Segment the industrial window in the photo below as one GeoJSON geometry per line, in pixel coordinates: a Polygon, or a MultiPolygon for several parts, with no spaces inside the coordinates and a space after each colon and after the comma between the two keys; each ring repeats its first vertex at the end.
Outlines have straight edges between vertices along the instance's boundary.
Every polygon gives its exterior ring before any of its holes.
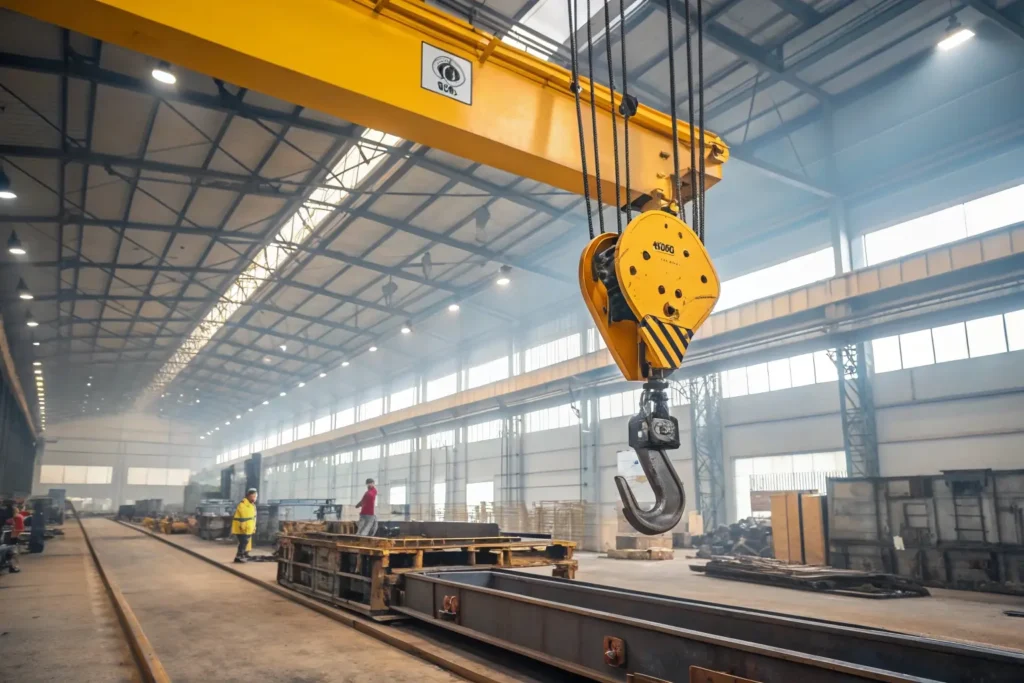
{"type": "Polygon", "coordinates": [[[719,312],[730,308],[833,277],[835,273],[835,265],[832,247],[828,248],[725,281],[721,282],[721,294],[714,311],[719,312]]]}
{"type": "Polygon", "coordinates": [[[915,219],[866,234],[864,239],[868,265],[874,265],[938,246],[1024,221],[1024,184],[929,214],[915,219]]]}
{"type": "Polygon", "coordinates": [[[1024,310],[1001,315],[989,316],[959,323],[873,340],[872,345],[874,372],[880,373],[969,358],[974,358],[1024,349],[1024,310]]]}
{"type": "Polygon", "coordinates": [[[355,412],[354,408],[348,408],[335,413],[335,428],[340,429],[354,424],[355,420],[355,412]]]}
{"type": "Polygon", "coordinates": [[[416,387],[414,386],[391,394],[389,400],[389,411],[398,411],[412,406],[417,403],[416,391],[416,387]]]}
{"type": "Polygon", "coordinates": [[[262,442],[258,441],[254,441],[249,444],[249,453],[257,453],[263,450],[262,442]]]}
{"type": "Polygon", "coordinates": [[[374,460],[380,458],[381,454],[381,448],[380,444],[375,446],[365,447],[359,450],[359,460],[361,461],[374,460]]]}
{"type": "Polygon", "coordinates": [[[265,441],[265,448],[267,449],[276,447],[281,445],[279,432],[274,432],[267,435],[265,441]]]}
{"type": "Polygon", "coordinates": [[[333,464],[337,465],[342,464],[347,464],[352,462],[352,454],[351,450],[346,452],[343,452],[334,454],[333,459],[333,464]]]}
{"type": "Polygon", "coordinates": [[[162,468],[128,467],[127,484],[133,485],[183,486],[187,484],[190,476],[190,471],[186,469],[162,468]]]}
{"type": "Polygon", "coordinates": [[[638,412],[640,398],[642,393],[642,389],[632,390],[600,397],[598,401],[598,408],[600,419],[607,419],[633,415],[638,412]]]}
{"type": "Polygon", "coordinates": [[[847,473],[845,452],[841,451],[738,458],[733,461],[735,500],[738,520],[751,516],[769,517],[770,492],[792,490],[815,490],[825,493],[827,479],[845,477],[847,473]]]}
{"type": "Polygon", "coordinates": [[[296,426],[296,440],[304,439],[309,437],[311,433],[311,424],[307,419],[296,426]]]}
{"type": "Polygon", "coordinates": [[[494,486],[493,481],[483,481],[485,482],[467,483],[466,490],[466,499],[467,507],[474,507],[482,503],[494,503],[494,486]]]}
{"type": "Polygon", "coordinates": [[[358,406],[357,419],[360,422],[378,417],[383,414],[383,397],[370,400],[358,406]]]}
{"type": "Polygon", "coordinates": [[[1002,314],[968,321],[966,325],[969,352],[971,357],[977,357],[1007,352],[1006,336],[1002,314]]]}
{"type": "MultiPolygon", "coordinates": [[[[527,32],[515,24],[503,36],[501,41],[546,60],[568,39],[569,32],[568,28],[569,22],[567,6],[562,0],[540,0],[516,23],[533,30],[527,32]]],[[[585,25],[586,10],[576,18],[577,30],[585,25]]],[[[604,6],[599,2],[595,2],[590,8],[591,18],[604,6]]],[[[634,3],[624,12],[630,16],[640,3],[634,3]]],[[[613,31],[618,25],[618,18],[616,15],[611,24],[613,31]]]]}
{"type": "Polygon", "coordinates": [[[455,430],[445,430],[431,434],[426,437],[426,447],[430,449],[455,446],[455,430]]]}
{"type": "Polygon", "coordinates": [[[426,385],[426,397],[427,401],[433,401],[456,393],[457,389],[457,373],[453,373],[433,380],[428,381],[426,385]]]}
{"type": "Polygon", "coordinates": [[[838,377],[835,365],[825,349],[812,353],[724,371],[720,375],[723,398],[729,398],[821,383],[836,381],[838,377]]]}
{"type": "Polygon", "coordinates": [[[493,481],[484,481],[486,482],[467,483],[466,490],[466,496],[467,516],[470,521],[483,521],[483,516],[487,511],[480,509],[487,504],[493,504],[494,500],[494,488],[493,481]]]}
{"type": "Polygon", "coordinates": [[[931,329],[934,346],[934,354],[935,362],[940,363],[955,360],[965,359],[969,357],[966,329],[965,323],[958,323],[931,329]]]}
{"type": "Polygon", "coordinates": [[[399,440],[388,445],[388,455],[391,456],[406,454],[411,453],[412,449],[412,439],[399,440]]]}
{"type": "Polygon", "coordinates": [[[325,433],[331,430],[331,423],[332,417],[329,413],[321,417],[314,421],[313,426],[313,431],[314,435],[317,435],[325,433]]]}
{"type": "Polygon", "coordinates": [[[43,465],[40,469],[39,484],[108,484],[112,482],[112,467],[98,466],[43,465]]]}
{"type": "Polygon", "coordinates": [[[405,505],[407,500],[406,496],[407,490],[407,486],[401,485],[403,486],[392,486],[389,490],[389,505],[405,505]]]}
{"type": "Polygon", "coordinates": [[[1024,310],[1008,313],[1006,313],[1005,318],[1009,351],[1024,350],[1024,310]]]}
{"type": "Polygon", "coordinates": [[[469,368],[467,372],[467,387],[471,389],[509,378],[509,364],[507,355],[503,357],[484,363],[469,368]]]}
{"type": "Polygon", "coordinates": [[[443,521],[445,517],[446,495],[446,482],[438,482],[433,484],[433,501],[434,517],[435,521],[443,521]]]}
{"type": "Polygon", "coordinates": [[[528,349],[524,353],[524,360],[525,372],[530,372],[534,370],[565,361],[581,355],[581,336],[578,332],[528,349]]]}
{"type": "Polygon", "coordinates": [[[574,426],[579,425],[579,418],[570,403],[527,413],[524,415],[525,433],[537,432],[552,429],[574,426]]]}
{"type": "Polygon", "coordinates": [[[899,335],[899,339],[903,368],[911,368],[935,363],[934,352],[930,330],[922,330],[915,332],[907,333],[899,335]]]}
{"type": "Polygon", "coordinates": [[[295,431],[293,426],[288,426],[290,427],[283,428],[280,433],[280,438],[279,445],[283,446],[291,443],[294,439],[294,435],[295,431]]]}
{"type": "Polygon", "coordinates": [[[496,439],[501,436],[502,422],[501,418],[490,421],[472,424],[467,427],[467,443],[473,443],[492,439],[496,439]]]}

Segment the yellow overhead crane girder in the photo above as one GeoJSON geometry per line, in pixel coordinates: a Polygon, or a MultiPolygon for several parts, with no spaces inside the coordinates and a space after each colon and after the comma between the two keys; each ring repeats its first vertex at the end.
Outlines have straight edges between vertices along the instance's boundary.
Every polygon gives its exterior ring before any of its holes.
{"type": "MultiPolygon", "coordinates": [[[[511,46],[453,16],[415,0],[172,0],[0,0],[0,6],[263,93],[577,194],[583,194],[583,178],[570,71],[511,46]],[[441,82],[456,93],[444,95],[423,85],[441,82]],[[457,58],[446,62],[445,53],[457,58]]],[[[670,117],[641,104],[630,125],[631,202],[651,197],[665,201],[672,199],[672,138],[670,117]]],[[[603,201],[615,202],[615,179],[611,135],[611,95],[607,87],[595,86],[603,201]]],[[[729,151],[721,138],[705,132],[707,186],[717,183],[729,151]]],[[[689,127],[678,127],[682,171],[689,169],[689,127]]],[[[589,114],[584,119],[586,146],[593,160],[593,139],[589,114]]],[[[589,102],[589,82],[582,78],[582,100],[589,102]]],[[[593,162],[588,167],[592,192],[596,182],[593,162]]],[[[688,175],[683,172],[683,194],[689,193],[688,175]]],[[[620,138],[623,118],[617,116],[620,138]]]]}
{"type": "MultiPolygon", "coordinates": [[[[582,254],[578,276],[583,297],[614,359],[627,380],[645,380],[639,414],[629,421],[629,438],[657,499],[652,509],[641,509],[623,477],[616,478],[626,517],[637,530],[649,534],[663,533],[678,524],[685,502],[684,488],[665,451],[679,447],[678,421],[668,412],[667,378],[680,365],[694,333],[711,312],[719,296],[719,280],[701,240],[676,214],[694,195],[690,155],[701,133],[687,125],[678,125],[678,148],[673,148],[672,118],[641,104],[629,121],[630,188],[618,185],[612,127],[625,139],[620,94],[581,78],[579,99],[589,109],[579,122],[571,72],[511,46],[455,17],[415,0],[0,0],[0,6],[290,102],[580,195],[585,189],[580,137],[584,140],[586,157],[601,162],[588,164],[589,187],[606,203],[628,204],[643,210],[620,234],[606,233],[593,238],[582,254]],[[593,93],[595,124],[589,110],[593,93]]],[[[717,183],[729,149],[719,137],[703,132],[704,188],[717,183]]]]}

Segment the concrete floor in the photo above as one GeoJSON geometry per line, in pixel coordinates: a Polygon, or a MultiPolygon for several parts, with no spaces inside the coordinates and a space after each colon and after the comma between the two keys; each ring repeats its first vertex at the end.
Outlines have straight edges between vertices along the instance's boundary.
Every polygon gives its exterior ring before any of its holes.
{"type": "Polygon", "coordinates": [[[0,679],[25,683],[67,681],[79,683],[116,683],[140,680],[137,669],[106,592],[77,525],[67,524],[64,536],[47,541],[44,553],[20,556],[22,573],[0,575],[0,679]]]}
{"type": "MultiPolygon", "coordinates": [[[[109,574],[118,583],[173,681],[413,681],[425,683],[462,680],[402,651],[232,576],[136,531],[100,518],[84,521],[109,574]]],[[[68,524],[66,537],[49,543],[43,555],[23,557],[23,574],[0,577],[0,646],[4,668],[1,680],[37,681],[72,680],[83,682],[132,681],[138,677],[115,617],[76,525],[68,524]]],[[[1004,609],[1024,609],[1024,598],[934,589],[932,598],[881,601],[818,594],[709,578],[688,568],[694,561],[677,551],[678,560],[658,562],[615,561],[590,553],[579,553],[579,580],[721,603],[821,618],[1024,651],[1023,622],[1003,615],[1004,609]]],[[[187,535],[163,537],[226,564],[234,555],[234,544],[209,542],[187,535]]],[[[232,565],[262,581],[275,582],[276,563],[232,565]]],[[[496,666],[484,655],[437,644],[478,667],[496,666]]],[[[406,638],[429,642],[430,636],[407,624],[397,630],[406,638]]],[[[507,673],[498,677],[508,682],[544,680],[544,676],[519,675],[502,666],[507,673]]],[[[550,569],[527,570],[548,575],[550,569]]]]}
{"type": "MultiPolygon", "coordinates": [[[[1024,621],[1003,615],[1006,609],[1024,610],[1024,598],[984,593],[930,589],[933,597],[881,600],[822,594],[711,578],[689,569],[690,564],[703,564],[702,560],[687,559],[693,552],[676,550],[676,559],[667,561],[612,560],[595,553],[577,553],[579,564],[577,580],[705,601],[838,621],[949,640],[955,640],[1024,651],[1024,621]]],[[[167,539],[226,563],[231,561],[235,550],[232,543],[203,541],[191,535],[174,535],[167,539]]],[[[248,574],[270,582],[276,582],[276,565],[269,563],[238,565],[248,574]]],[[[550,569],[540,568],[525,571],[550,576],[550,569]]],[[[257,547],[256,553],[271,551],[257,547]]]]}
{"type": "Polygon", "coordinates": [[[131,529],[104,519],[87,519],[84,523],[107,572],[117,583],[174,683],[218,681],[226,683],[259,681],[263,683],[311,683],[323,681],[374,681],[430,683],[462,680],[441,669],[220,570],[131,529]]]}
{"type": "Polygon", "coordinates": [[[932,597],[882,600],[823,594],[712,578],[689,569],[690,564],[704,564],[702,560],[687,559],[693,551],[677,550],[675,560],[654,561],[614,560],[592,553],[578,553],[579,565],[578,580],[711,602],[844,622],[945,639],[962,641],[1024,651],[1024,620],[1004,616],[1003,611],[1009,609],[1024,610],[1024,598],[985,593],[931,589],[932,597]]]}

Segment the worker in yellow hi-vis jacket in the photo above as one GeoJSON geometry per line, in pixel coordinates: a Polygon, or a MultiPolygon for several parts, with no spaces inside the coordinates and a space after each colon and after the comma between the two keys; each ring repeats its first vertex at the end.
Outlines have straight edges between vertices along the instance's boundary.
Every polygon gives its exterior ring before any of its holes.
{"type": "Polygon", "coordinates": [[[251,549],[252,538],[256,529],[256,502],[258,494],[257,489],[249,488],[246,495],[236,508],[232,523],[232,533],[237,537],[238,545],[234,563],[246,563],[251,549]]]}

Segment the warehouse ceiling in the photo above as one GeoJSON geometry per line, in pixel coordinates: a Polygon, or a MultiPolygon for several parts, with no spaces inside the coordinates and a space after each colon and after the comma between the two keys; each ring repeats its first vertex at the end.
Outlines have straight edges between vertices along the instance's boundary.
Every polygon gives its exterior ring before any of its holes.
{"type": "MultiPolygon", "coordinates": [[[[291,411],[451,356],[452,350],[577,307],[575,264],[587,233],[581,198],[373,131],[181,68],[174,86],[153,79],[154,59],[0,10],[0,162],[19,196],[0,203],[0,222],[22,242],[27,254],[0,256],[4,323],[25,387],[40,366],[46,376],[45,408],[49,422],[119,411],[137,404],[205,430],[269,401],[291,411]],[[238,280],[274,247],[294,216],[315,214],[314,230],[244,304],[225,307],[238,280]],[[359,189],[323,201],[332,177],[360,167],[359,189]],[[511,286],[496,285],[501,266],[511,267],[511,286]],[[22,279],[35,300],[18,299],[22,279]]],[[[756,150],[885,85],[934,48],[954,14],[962,24],[1014,32],[1024,3],[868,1],[710,0],[704,4],[707,127],[726,138],[735,151],[724,181],[709,197],[715,223],[708,231],[708,246],[716,258],[771,233],[774,216],[818,210],[834,193],[808,167],[794,173],[756,150]]],[[[556,28],[566,23],[563,0],[434,0],[434,4],[564,65],[570,56],[556,28]]],[[[664,1],[625,0],[629,87],[645,104],[668,110],[664,1]]],[[[603,51],[604,17],[597,11],[592,28],[603,51]]],[[[676,54],[683,59],[685,32],[677,29],[676,54]]],[[[617,19],[611,41],[618,51],[617,19]]]]}

